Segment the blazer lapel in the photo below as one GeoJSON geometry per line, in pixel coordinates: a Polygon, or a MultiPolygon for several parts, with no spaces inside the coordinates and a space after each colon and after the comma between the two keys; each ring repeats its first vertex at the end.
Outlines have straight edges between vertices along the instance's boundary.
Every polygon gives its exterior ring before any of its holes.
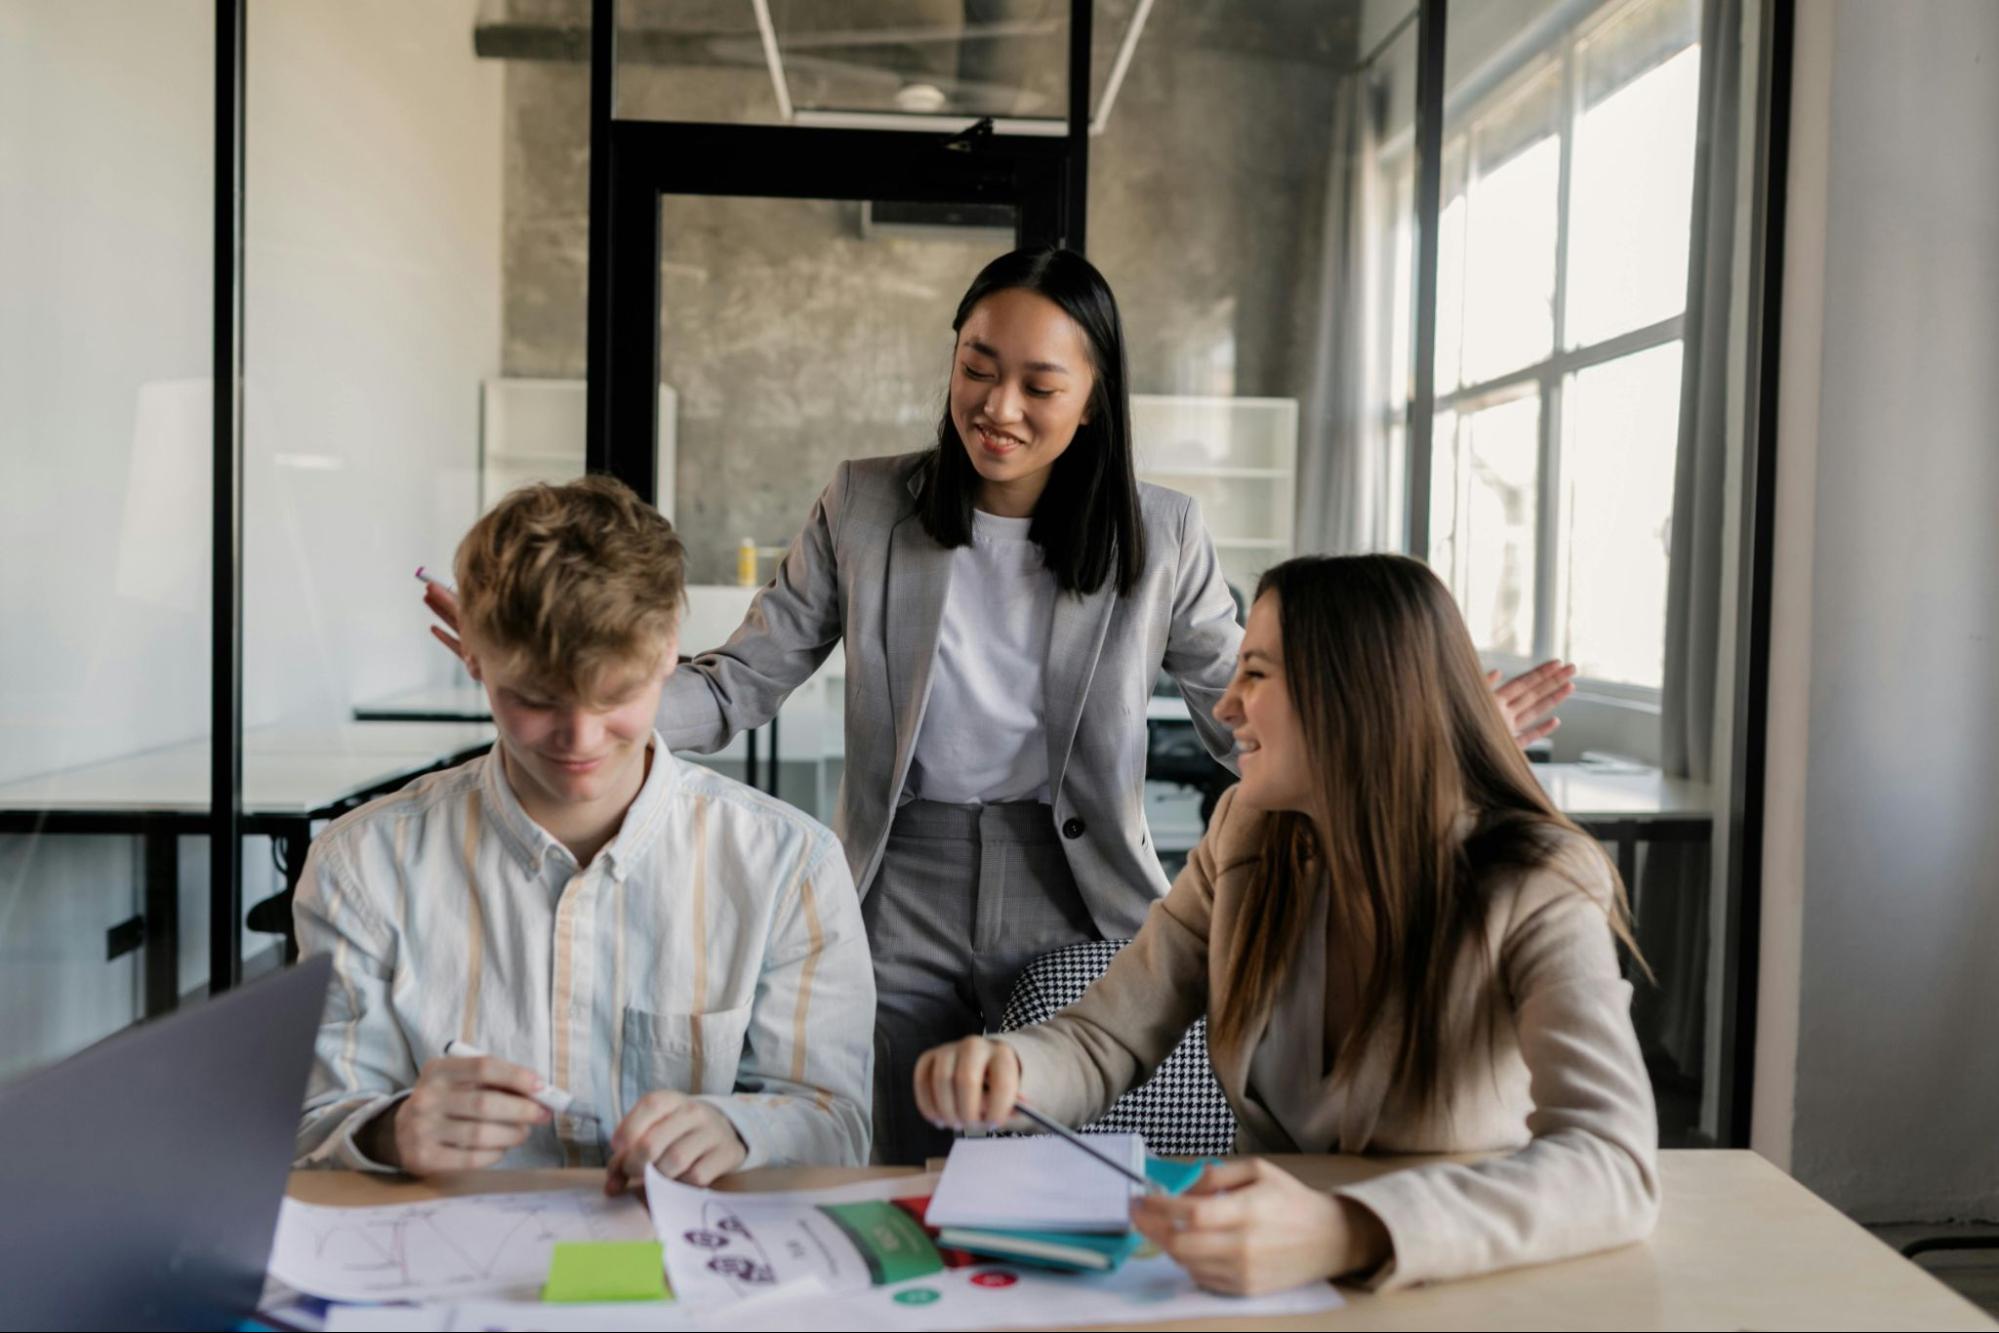
{"type": "Polygon", "coordinates": [[[1238,1118],[1250,1131],[1254,1142],[1268,1146],[1265,1151],[1281,1150],[1280,1145],[1290,1144],[1293,1151],[1298,1150],[1287,1130],[1249,1088],[1251,1060],[1263,1041],[1270,1021],[1267,1011],[1254,1019],[1239,1043],[1225,1048],[1218,1047],[1212,1040],[1212,1023],[1210,1027],[1210,1062],[1217,1081],[1230,1101],[1238,1118]]]}
{"type": "Polygon", "coordinates": [[[896,740],[895,782],[900,783],[923,712],[940,633],[941,621],[950,586],[953,552],[939,545],[925,530],[918,515],[909,514],[891,532],[887,569],[883,643],[896,740]]]}
{"type": "Polygon", "coordinates": [[[1053,611],[1045,670],[1043,712],[1047,739],[1051,797],[1060,792],[1087,691],[1097,664],[1116,596],[1113,583],[1109,579],[1094,592],[1080,597],[1058,590],[1053,611]]]}

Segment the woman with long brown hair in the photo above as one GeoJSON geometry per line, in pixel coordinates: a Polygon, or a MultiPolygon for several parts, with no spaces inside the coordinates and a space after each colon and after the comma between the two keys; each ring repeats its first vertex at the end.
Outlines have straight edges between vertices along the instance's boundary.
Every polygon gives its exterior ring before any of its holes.
{"type": "Polygon", "coordinates": [[[1215,1070],[1239,1121],[1238,1149],[1246,1152],[1497,1153],[1481,1162],[1425,1165],[1321,1193],[1261,1159],[1211,1167],[1187,1197],[1141,1201],[1133,1220],[1207,1287],[1252,1292],[1348,1274],[1395,1286],[1559,1258],[1640,1239],[1658,1211],[1655,1105],[1629,1017],[1630,987],[1618,971],[1617,942],[1631,946],[1625,893],[1603,851],[1547,801],[1495,704],[1458,611],[1441,583],[1417,560],[1381,555],[1291,560],[1268,571],[1257,590],[1234,677],[1215,715],[1234,730],[1242,771],[1168,896],[1153,907],[1140,934],[1078,1003],[1040,1027],[933,1048],[915,1070],[918,1107],[943,1126],[1009,1123],[1017,1099],[1070,1124],[1086,1123],[1152,1071],[1204,1011],[1215,1070]]]}

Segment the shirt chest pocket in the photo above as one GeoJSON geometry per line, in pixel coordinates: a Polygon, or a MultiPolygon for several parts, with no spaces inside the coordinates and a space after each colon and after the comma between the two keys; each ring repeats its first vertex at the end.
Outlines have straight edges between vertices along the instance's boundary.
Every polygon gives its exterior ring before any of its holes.
{"type": "Polygon", "coordinates": [[[654,1013],[627,1006],[623,1013],[620,1093],[627,1108],[650,1091],[669,1090],[687,1093],[726,1095],[734,1088],[752,1007],[747,1005],[739,1008],[701,1013],[654,1013]]]}

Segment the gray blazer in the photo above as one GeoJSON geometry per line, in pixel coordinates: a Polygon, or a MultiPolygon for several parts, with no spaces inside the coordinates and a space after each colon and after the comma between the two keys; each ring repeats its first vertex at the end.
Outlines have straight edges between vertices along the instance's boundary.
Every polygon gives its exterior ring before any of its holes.
{"type": "MultiPolygon", "coordinates": [[[[659,728],[671,748],[712,753],[738,732],[764,723],[840,642],[845,644],[845,767],[834,824],[863,897],[872,884],[904,786],[925,706],[953,564],[952,552],[929,537],[914,509],[921,453],[841,463],[771,582],[758,592],[743,623],[722,647],[703,653],[671,675],[661,702],[659,728]]],[[[1143,806],[1147,702],[1162,666],[1177,681],[1204,745],[1233,769],[1233,738],[1212,713],[1234,670],[1241,633],[1213,544],[1192,498],[1162,487],[1139,486],[1148,557],[1139,585],[1122,597],[1109,584],[1090,595],[1057,597],[1043,687],[1053,819],[1093,921],[1106,938],[1131,938],[1168,886],[1149,841],[1143,806]]]]}

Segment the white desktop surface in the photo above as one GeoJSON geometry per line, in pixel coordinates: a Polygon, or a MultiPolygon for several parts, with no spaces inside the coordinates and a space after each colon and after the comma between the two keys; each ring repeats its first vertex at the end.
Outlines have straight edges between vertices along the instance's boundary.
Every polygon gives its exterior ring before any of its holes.
{"type": "MultiPolygon", "coordinates": [[[[260,814],[303,814],[433,765],[492,739],[492,728],[476,724],[346,723],[299,727],[273,726],[246,731],[243,746],[243,804],[246,812],[260,814]]],[[[209,742],[203,739],[107,760],[52,774],[0,785],[0,808],[84,812],[154,811],[177,814],[201,814],[209,808],[209,742]]]]}
{"type": "Polygon", "coordinates": [[[1586,763],[1533,764],[1534,774],[1559,810],[1577,820],[1648,819],[1668,818],[1685,819],[1712,818],[1712,790],[1704,784],[1684,779],[1670,778],[1655,769],[1604,768],[1586,763]]]}
{"type": "Polygon", "coordinates": [[[490,718],[490,704],[483,685],[466,678],[448,685],[418,687],[355,704],[356,710],[374,715],[380,722],[392,721],[405,726],[423,725],[423,722],[408,720],[450,716],[467,722],[484,721],[490,718]]]}

